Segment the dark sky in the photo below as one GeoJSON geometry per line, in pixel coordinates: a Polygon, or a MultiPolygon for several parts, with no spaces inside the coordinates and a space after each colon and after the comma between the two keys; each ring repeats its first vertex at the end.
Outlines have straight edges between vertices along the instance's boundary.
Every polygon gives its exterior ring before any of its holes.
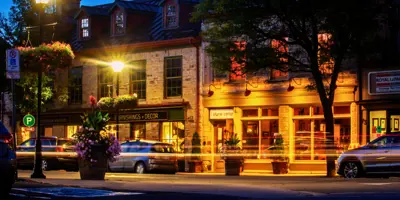
{"type": "MultiPolygon", "coordinates": [[[[12,5],[12,0],[0,0],[2,6],[0,6],[0,13],[4,15],[8,15],[8,12],[10,8],[12,5]]],[[[109,3],[114,2],[114,0],[81,0],[81,5],[86,5],[90,6],[91,5],[95,5],[109,3]]],[[[64,0],[60,0],[62,1],[64,0]]]]}

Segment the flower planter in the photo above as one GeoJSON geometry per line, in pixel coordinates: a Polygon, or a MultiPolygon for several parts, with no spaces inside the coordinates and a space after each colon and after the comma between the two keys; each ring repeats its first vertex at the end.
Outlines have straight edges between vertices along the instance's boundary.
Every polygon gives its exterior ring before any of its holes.
{"type": "Polygon", "coordinates": [[[228,176],[239,176],[241,171],[242,165],[242,160],[237,158],[235,159],[229,158],[225,160],[225,175],[228,176]]]}
{"type": "Polygon", "coordinates": [[[285,161],[274,161],[273,163],[272,161],[273,173],[274,174],[286,174],[288,173],[289,163],[285,161]]]}
{"type": "Polygon", "coordinates": [[[86,160],[79,160],[79,168],[81,180],[104,180],[106,171],[107,171],[107,159],[105,155],[106,149],[107,148],[103,145],[91,145],[91,158],[96,161],[95,162],[91,162],[86,160]]]}
{"type": "Polygon", "coordinates": [[[198,173],[203,172],[202,163],[202,161],[189,161],[189,172],[194,173],[198,173]]]}

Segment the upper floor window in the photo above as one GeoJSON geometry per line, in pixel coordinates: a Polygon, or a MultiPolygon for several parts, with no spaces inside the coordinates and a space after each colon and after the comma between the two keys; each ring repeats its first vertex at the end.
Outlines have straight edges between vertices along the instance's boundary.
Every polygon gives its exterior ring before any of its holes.
{"type": "Polygon", "coordinates": [[[113,74],[114,74],[113,70],[109,67],[99,67],[98,80],[99,80],[98,85],[99,99],[103,97],[113,97],[113,74]]]}
{"type": "Polygon", "coordinates": [[[164,63],[165,67],[165,97],[175,97],[182,96],[182,57],[170,57],[165,59],[164,63]]]}
{"type": "Polygon", "coordinates": [[[131,88],[130,86],[131,92],[129,93],[136,93],[139,100],[140,99],[146,99],[146,61],[144,60],[140,61],[136,61],[131,65],[134,66],[131,70],[131,80],[130,78],[131,84],[131,88]]]}
{"type": "MultiPolygon", "coordinates": [[[[270,76],[270,80],[286,80],[290,77],[288,75],[287,68],[288,68],[286,64],[284,64],[288,62],[288,60],[289,59],[285,58],[285,53],[287,56],[289,49],[287,43],[282,41],[276,40],[272,40],[271,43],[272,49],[273,47],[277,54],[279,56],[282,63],[282,66],[277,66],[277,69],[272,69],[271,72],[270,76]]],[[[288,40],[288,38],[284,38],[287,40],[288,40]]]]}
{"type": "Polygon", "coordinates": [[[86,17],[81,19],[80,34],[81,38],[84,39],[89,37],[89,18],[86,17]]]}
{"type": "Polygon", "coordinates": [[[68,87],[69,91],[69,104],[81,104],[82,102],[82,67],[75,67],[69,70],[69,83],[68,87]]]}
{"type": "Polygon", "coordinates": [[[114,35],[120,35],[125,33],[125,24],[124,13],[125,12],[119,11],[115,13],[114,18],[114,35]]]}
{"type": "Polygon", "coordinates": [[[165,10],[165,27],[168,28],[174,28],[178,26],[178,6],[174,4],[169,4],[171,5],[166,5],[165,10]]]}

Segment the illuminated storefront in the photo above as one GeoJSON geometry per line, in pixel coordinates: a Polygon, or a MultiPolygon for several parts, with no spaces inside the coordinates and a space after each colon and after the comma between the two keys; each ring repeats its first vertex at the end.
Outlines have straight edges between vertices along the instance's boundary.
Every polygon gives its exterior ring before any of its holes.
{"type": "MultiPolygon", "coordinates": [[[[248,96],[244,91],[238,90],[236,86],[226,85],[216,88],[210,96],[203,99],[203,103],[206,111],[203,116],[203,134],[211,138],[214,146],[212,161],[214,171],[223,171],[223,161],[219,149],[224,139],[231,133],[236,133],[241,141],[241,146],[245,155],[245,170],[271,170],[269,153],[268,148],[273,145],[274,133],[279,133],[283,135],[286,152],[290,160],[292,170],[304,170],[311,165],[319,166],[315,170],[325,170],[326,156],[326,125],[324,119],[323,110],[318,95],[312,91],[308,91],[301,86],[290,92],[281,89],[269,90],[262,90],[263,86],[254,87],[248,96]],[[234,93],[226,91],[236,90],[234,93]]],[[[333,108],[334,116],[334,142],[339,152],[346,150],[358,144],[357,119],[357,108],[354,102],[354,85],[338,86],[335,101],[333,108]]],[[[269,87],[267,82],[264,87],[269,87]]],[[[286,86],[282,84],[282,89],[286,86]]]]}

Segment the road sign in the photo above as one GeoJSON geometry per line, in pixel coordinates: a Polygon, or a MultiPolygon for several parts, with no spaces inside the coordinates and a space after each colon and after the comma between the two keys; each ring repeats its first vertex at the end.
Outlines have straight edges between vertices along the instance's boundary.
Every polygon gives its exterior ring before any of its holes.
{"type": "Polygon", "coordinates": [[[7,52],[7,56],[6,54],[7,60],[7,72],[19,72],[20,70],[20,54],[19,50],[15,49],[9,49],[5,52],[7,52]]]}
{"type": "Polygon", "coordinates": [[[28,114],[24,116],[23,120],[23,124],[28,127],[31,127],[35,125],[35,117],[33,115],[29,114],[28,114]]]}
{"type": "Polygon", "coordinates": [[[19,50],[15,49],[8,49],[6,52],[7,63],[6,66],[6,77],[9,79],[19,79],[20,77],[20,54],[19,50]]]}

